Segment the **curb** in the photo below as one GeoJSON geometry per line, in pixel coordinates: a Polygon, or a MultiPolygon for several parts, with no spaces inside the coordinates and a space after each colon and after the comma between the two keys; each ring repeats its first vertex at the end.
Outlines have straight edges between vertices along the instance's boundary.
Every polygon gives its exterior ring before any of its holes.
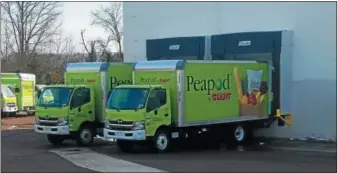
{"type": "Polygon", "coordinates": [[[311,152],[326,153],[335,154],[337,153],[336,150],[319,149],[303,148],[286,147],[271,147],[273,146],[269,147],[274,150],[285,151],[296,151],[307,152],[311,152]]]}

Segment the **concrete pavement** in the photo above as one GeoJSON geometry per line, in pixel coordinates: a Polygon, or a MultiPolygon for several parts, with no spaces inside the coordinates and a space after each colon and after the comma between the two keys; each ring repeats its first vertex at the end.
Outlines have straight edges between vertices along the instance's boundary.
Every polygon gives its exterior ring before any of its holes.
{"type": "Polygon", "coordinates": [[[1,171],[4,172],[93,172],[90,170],[76,166],[70,162],[57,155],[50,153],[49,150],[53,148],[47,142],[45,137],[37,134],[30,130],[17,130],[13,131],[1,131],[1,171]]]}
{"type": "Polygon", "coordinates": [[[268,147],[250,148],[243,151],[231,151],[227,150],[223,147],[219,148],[207,148],[186,146],[180,150],[163,154],[159,154],[148,152],[148,148],[140,148],[134,153],[129,154],[121,153],[117,150],[116,146],[110,143],[99,141],[89,149],[77,148],[74,142],[67,142],[63,147],[52,147],[43,135],[36,134],[31,130],[23,131],[10,131],[2,132],[2,172],[22,171],[27,172],[47,172],[51,171],[62,172],[88,172],[92,171],[107,172],[134,172],[138,171],[153,172],[163,171],[170,172],[225,172],[230,171],[234,172],[241,171],[279,171],[324,172],[336,172],[336,153],[330,153],[305,152],[283,151],[274,151],[268,147]]]}

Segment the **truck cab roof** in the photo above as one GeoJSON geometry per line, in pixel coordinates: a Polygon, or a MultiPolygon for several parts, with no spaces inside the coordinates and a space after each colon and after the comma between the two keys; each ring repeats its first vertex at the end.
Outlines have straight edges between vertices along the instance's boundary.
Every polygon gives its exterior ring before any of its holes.
{"type": "Polygon", "coordinates": [[[115,88],[149,88],[147,89],[154,88],[167,88],[163,85],[120,85],[115,88]]]}
{"type": "Polygon", "coordinates": [[[88,88],[92,87],[88,85],[73,85],[61,84],[58,84],[54,85],[49,85],[45,86],[45,88],[56,87],[57,88],[58,87],[62,88],[61,87],[65,88],[69,88],[82,87],[90,87],[88,88]]]}

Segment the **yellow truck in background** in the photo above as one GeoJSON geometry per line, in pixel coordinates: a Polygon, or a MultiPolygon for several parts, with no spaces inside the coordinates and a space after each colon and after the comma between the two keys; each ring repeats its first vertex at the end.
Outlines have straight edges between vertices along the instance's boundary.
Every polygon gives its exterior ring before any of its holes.
{"type": "Polygon", "coordinates": [[[18,109],[18,111],[22,111],[26,112],[31,115],[35,113],[35,78],[36,78],[34,74],[22,73],[1,73],[1,84],[4,85],[9,86],[16,97],[18,109]]]}
{"type": "Polygon", "coordinates": [[[14,94],[8,86],[2,85],[1,86],[1,117],[10,116],[15,116],[17,111],[18,111],[17,102],[16,98],[14,94]]]}

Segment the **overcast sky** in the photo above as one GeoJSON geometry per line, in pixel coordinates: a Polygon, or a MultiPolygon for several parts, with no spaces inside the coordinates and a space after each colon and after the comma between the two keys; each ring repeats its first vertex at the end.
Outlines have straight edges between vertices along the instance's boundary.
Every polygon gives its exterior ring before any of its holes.
{"type": "MultiPolygon", "coordinates": [[[[81,42],[81,38],[80,33],[81,29],[86,29],[85,34],[85,40],[94,39],[98,37],[105,38],[107,38],[108,34],[101,28],[98,26],[91,26],[91,20],[90,11],[91,11],[100,7],[100,5],[103,5],[109,2],[64,2],[63,9],[62,24],[62,28],[66,36],[67,35],[72,35],[75,43],[77,47],[77,51],[82,51],[83,49],[81,45],[79,43],[81,42]]],[[[112,50],[113,51],[117,50],[116,49],[113,45],[112,50]]]]}

